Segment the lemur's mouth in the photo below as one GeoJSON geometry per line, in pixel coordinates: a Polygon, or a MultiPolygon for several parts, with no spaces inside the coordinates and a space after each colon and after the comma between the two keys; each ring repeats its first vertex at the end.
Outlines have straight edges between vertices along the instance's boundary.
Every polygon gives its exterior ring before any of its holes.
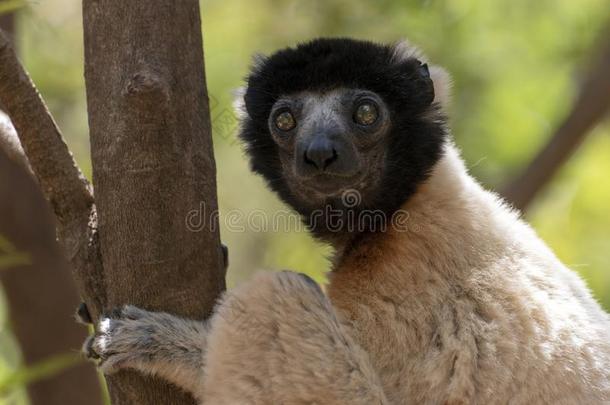
{"type": "Polygon", "coordinates": [[[300,182],[303,187],[310,192],[315,193],[317,197],[324,197],[339,196],[347,190],[358,189],[363,177],[363,173],[358,173],[349,177],[340,176],[329,174],[320,174],[313,177],[301,180],[300,182]]]}

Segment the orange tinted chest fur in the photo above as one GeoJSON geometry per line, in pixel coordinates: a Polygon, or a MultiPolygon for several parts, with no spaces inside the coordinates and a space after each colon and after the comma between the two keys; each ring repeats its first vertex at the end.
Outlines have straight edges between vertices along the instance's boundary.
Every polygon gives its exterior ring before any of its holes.
{"type": "Polygon", "coordinates": [[[440,316],[435,312],[444,305],[438,297],[438,283],[423,272],[417,270],[421,266],[415,257],[410,257],[408,249],[400,249],[404,239],[394,234],[387,234],[365,245],[361,244],[352,250],[341,259],[334,271],[329,277],[331,281],[327,291],[334,306],[343,320],[349,325],[352,335],[368,354],[379,375],[387,395],[392,403],[415,403],[419,400],[426,402],[431,398],[414,398],[413,392],[429,392],[438,384],[429,382],[417,368],[434,366],[436,319],[440,316]]]}

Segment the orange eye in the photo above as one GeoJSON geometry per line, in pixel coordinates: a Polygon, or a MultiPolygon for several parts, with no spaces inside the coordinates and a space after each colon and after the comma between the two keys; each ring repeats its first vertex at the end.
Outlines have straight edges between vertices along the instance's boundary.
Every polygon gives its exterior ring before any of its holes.
{"type": "Polygon", "coordinates": [[[353,119],[357,124],[366,126],[371,125],[377,121],[378,117],[378,111],[377,106],[373,103],[369,101],[366,101],[359,104],[354,113],[353,119]]]}
{"type": "Polygon", "coordinates": [[[294,117],[290,111],[284,111],[275,116],[275,124],[278,129],[282,131],[290,131],[296,127],[296,121],[294,117]]]}

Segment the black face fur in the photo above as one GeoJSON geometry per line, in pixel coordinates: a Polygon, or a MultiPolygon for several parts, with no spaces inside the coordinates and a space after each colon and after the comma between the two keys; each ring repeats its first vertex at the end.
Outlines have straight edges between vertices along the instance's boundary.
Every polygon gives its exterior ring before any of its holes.
{"type": "MultiPolygon", "coordinates": [[[[371,232],[385,229],[384,224],[378,223],[380,216],[363,216],[359,214],[368,211],[382,213],[387,225],[394,213],[416,192],[418,185],[425,181],[431,170],[441,156],[446,134],[444,117],[434,100],[434,88],[426,66],[413,57],[401,58],[396,56],[395,47],[348,39],[318,39],[292,48],[281,50],[257,63],[247,79],[247,87],[244,97],[246,112],[240,136],[245,143],[253,171],[263,176],[271,187],[286,202],[298,211],[316,236],[331,240],[335,232],[371,232]],[[338,89],[365,91],[378,96],[387,114],[387,125],[376,136],[373,147],[368,145],[357,150],[362,181],[352,187],[359,196],[357,206],[340,192],[346,191],[338,185],[336,191],[322,195],[303,190],[287,169],[287,161],[302,158],[289,149],[294,146],[281,145],[270,124],[279,99],[305,94],[325,94],[338,89]]],[[[358,135],[346,132],[342,137],[349,139],[358,135]]]]}

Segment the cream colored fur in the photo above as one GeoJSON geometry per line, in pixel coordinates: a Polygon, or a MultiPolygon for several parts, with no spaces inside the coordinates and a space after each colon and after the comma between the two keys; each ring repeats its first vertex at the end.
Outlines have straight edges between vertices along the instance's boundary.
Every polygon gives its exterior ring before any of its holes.
{"type": "Polygon", "coordinates": [[[450,144],[429,180],[403,208],[409,215],[406,229],[391,230],[337,257],[326,297],[318,287],[298,273],[261,273],[245,284],[227,293],[210,322],[197,327],[184,327],[190,322],[165,314],[146,313],[103,320],[93,346],[105,361],[105,372],[126,366],[162,376],[192,392],[205,404],[601,404],[610,401],[610,321],[577,275],[562,265],[536,234],[493,194],[486,191],[468,175],[455,147],[450,144]],[[141,336],[152,332],[156,345],[143,346],[141,336]],[[184,346],[197,355],[195,360],[184,360],[184,346]],[[163,334],[154,325],[165,325],[163,334]]]}
{"type": "Polygon", "coordinates": [[[371,366],[367,356],[340,322],[330,302],[320,289],[301,275],[288,272],[275,273],[259,273],[249,282],[233,291],[229,292],[218,308],[211,322],[211,332],[208,343],[202,396],[205,404],[229,405],[238,404],[318,404],[338,405],[343,404],[377,405],[388,404],[375,371],[371,366]]]}
{"type": "Polygon", "coordinates": [[[506,404],[600,404],[610,400],[610,320],[575,273],[563,266],[537,235],[493,194],[486,191],[468,175],[455,147],[449,144],[444,158],[440,161],[430,179],[404,207],[409,214],[410,231],[390,232],[340,259],[329,286],[329,294],[335,307],[348,322],[356,340],[369,355],[374,368],[378,372],[389,402],[394,404],[447,403],[506,404]]]}

